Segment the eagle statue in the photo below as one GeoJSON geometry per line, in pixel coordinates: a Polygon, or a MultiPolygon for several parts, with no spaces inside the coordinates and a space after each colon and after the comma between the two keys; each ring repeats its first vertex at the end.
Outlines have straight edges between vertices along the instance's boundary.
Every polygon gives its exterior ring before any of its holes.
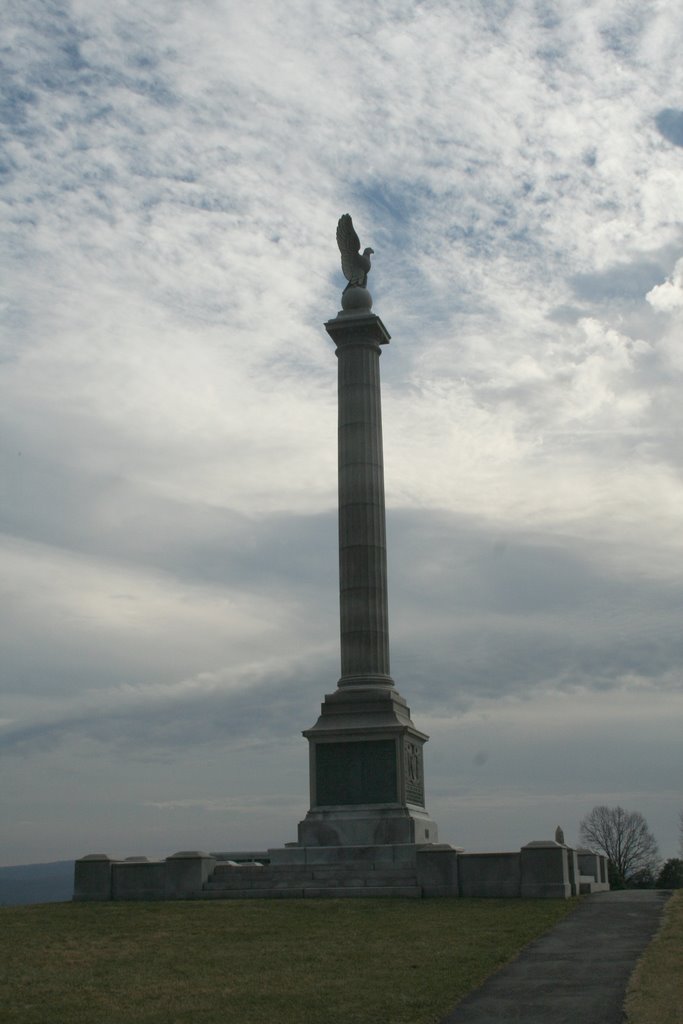
{"type": "Polygon", "coordinates": [[[342,271],[348,282],[343,293],[354,287],[366,288],[367,282],[367,276],[371,268],[370,254],[374,254],[373,248],[365,248],[361,254],[360,249],[360,241],[353,225],[351,216],[347,213],[341,216],[338,222],[336,234],[337,242],[340,251],[342,271]]]}

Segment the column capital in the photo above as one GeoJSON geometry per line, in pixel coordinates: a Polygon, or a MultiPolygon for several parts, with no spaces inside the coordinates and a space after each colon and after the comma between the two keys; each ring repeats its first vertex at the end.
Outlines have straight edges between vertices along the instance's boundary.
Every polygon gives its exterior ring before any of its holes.
{"type": "Polygon", "coordinates": [[[368,312],[350,313],[340,311],[336,318],[325,322],[324,326],[328,334],[338,347],[346,346],[351,344],[378,345],[388,344],[391,336],[379,316],[368,312]]]}

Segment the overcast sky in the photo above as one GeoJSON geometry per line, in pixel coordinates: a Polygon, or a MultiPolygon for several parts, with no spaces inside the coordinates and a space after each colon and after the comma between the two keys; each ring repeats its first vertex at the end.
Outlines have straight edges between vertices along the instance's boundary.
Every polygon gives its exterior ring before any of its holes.
{"type": "Polygon", "coordinates": [[[250,849],[292,841],[308,805],[307,744],[301,736],[339,677],[336,514],[336,359],[322,322],[337,314],[343,284],[334,232],[339,214],[350,211],[363,244],[375,249],[369,287],[393,341],[382,352],[392,671],[418,728],[432,736],[426,750],[427,805],[445,840],[472,850],[512,849],[562,828],[574,843],[581,817],[602,802],[643,812],[665,856],[675,856],[683,774],[683,528],[683,11],[674,0],[256,0],[8,0],[0,27],[3,95],[0,395],[0,521],[2,818],[0,864],[48,860],[93,853],[163,855],[182,849],[250,849]]]}

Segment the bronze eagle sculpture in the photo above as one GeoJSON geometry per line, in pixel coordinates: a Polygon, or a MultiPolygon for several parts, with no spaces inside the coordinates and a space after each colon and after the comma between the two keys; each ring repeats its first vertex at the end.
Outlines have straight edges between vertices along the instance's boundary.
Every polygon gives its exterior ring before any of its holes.
{"type": "Polygon", "coordinates": [[[367,276],[371,268],[370,254],[374,254],[373,248],[365,248],[361,254],[360,249],[360,241],[353,225],[351,216],[347,213],[341,216],[338,222],[336,234],[337,242],[340,251],[342,271],[348,282],[343,292],[353,287],[365,288],[367,284],[367,276]]]}

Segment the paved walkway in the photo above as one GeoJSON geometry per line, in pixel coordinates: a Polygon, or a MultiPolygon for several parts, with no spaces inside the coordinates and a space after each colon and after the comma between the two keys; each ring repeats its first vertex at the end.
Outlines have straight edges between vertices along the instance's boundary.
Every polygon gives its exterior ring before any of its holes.
{"type": "Polygon", "coordinates": [[[649,890],[598,893],[585,898],[578,907],[549,932],[526,947],[517,959],[502,969],[457,1005],[440,1024],[585,1024],[623,1024],[622,1008],[628,981],[637,961],[659,926],[668,892],[649,890]]]}

